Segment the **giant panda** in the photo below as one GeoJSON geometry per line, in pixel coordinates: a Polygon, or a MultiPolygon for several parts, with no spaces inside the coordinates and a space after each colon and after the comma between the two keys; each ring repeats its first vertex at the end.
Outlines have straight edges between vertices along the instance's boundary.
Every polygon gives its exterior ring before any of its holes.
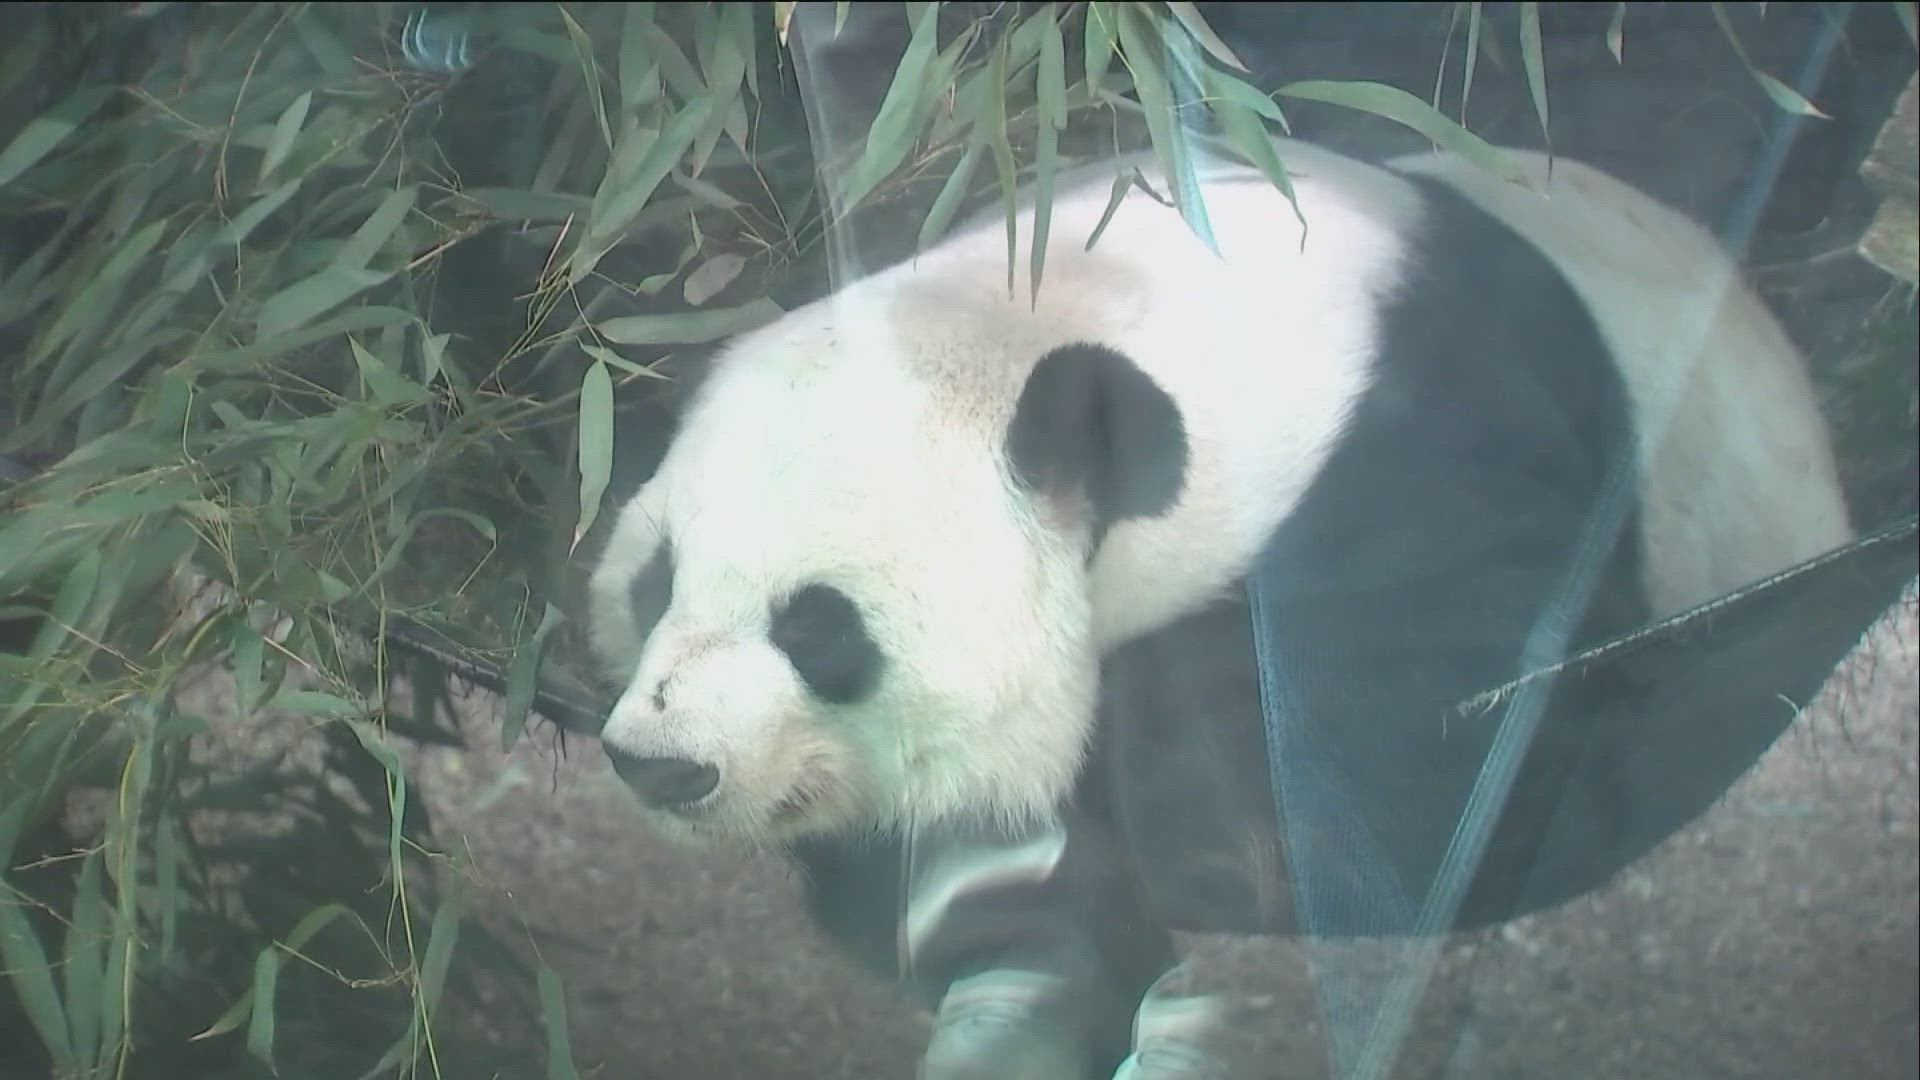
{"type": "MultiPolygon", "coordinates": [[[[1103,229],[1115,164],[1060,183],[1038,293],[994,212],[935,247],[727,343],[708,364],[651,476],[619,509],[590,574],[590,639],[618,695],[601,738],[648,820],[671,836],[779,847],[799,860],[820,922],[855,953],[903,976],[964,1033],[930,1047],[923,1076],[1203,1076],[1198,1056],[1143,1057],[1142,997],[1177,965],[1171,930],[1291,931],[1302,923],[1287,869],[1311,858],[1327,912],[1316,933],[1408,933],[1486,759],[1500,716],[1462,704],[1567,655],[1841,545],[1851,534],[1827,434],[1796,350],[1709,235],[1676,212],[1581,163],[1513,150],[1524,185],[1439,152],[1374,165],[1282,140],[1297,209],[1258,171],[1213,161],[1197,183],[1208,236],[1175,209],[1150,162],[1103,229]],[[1286,776],[1312,776],[1338,804],[1333,835],[1286,827],[1286,776]],[[1275,700],[1297,738],[1283,751],[1273,738],[1275,700]]],[[[1597,886],[1708,805],[1787,722],[1709,726],[1703,697],[1604,674],[1555,684],[1470,885],[1446,925],[1466,929],[1552,905],[1597,886]]]]}

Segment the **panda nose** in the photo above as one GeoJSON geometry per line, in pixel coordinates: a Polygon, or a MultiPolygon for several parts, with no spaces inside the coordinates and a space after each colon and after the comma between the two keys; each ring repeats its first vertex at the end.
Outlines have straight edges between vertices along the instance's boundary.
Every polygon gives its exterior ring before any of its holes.
{"type": "Polygon", "coordinates": [[[642,757],[603,743],[606,753],[618,775],[648,804],[661,809],[674,809],[689,806],[706,797],[717,786],[719,771],[715,765],[672,757],[642,757]]]}

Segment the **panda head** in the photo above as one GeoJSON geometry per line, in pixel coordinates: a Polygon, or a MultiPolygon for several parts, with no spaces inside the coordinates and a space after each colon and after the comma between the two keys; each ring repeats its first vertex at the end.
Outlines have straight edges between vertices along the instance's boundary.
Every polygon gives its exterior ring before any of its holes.
{"type": "Polygon", "coordinates": [[[773,841],[866,827],[903,827],[951,815],[1040,820],[1066,795],[1085,753],[1093,717],[1099,658],[1092,631],[1088,565],[1108,530],[1128,519],[1164,513],[1180,493],[1186,458],[1185,436],[1175,403],[1123,355],[1092,342],[1058,340],[1060,321],[1010,301],[1001,287],[963,288],[937,275],[886,273],[736,341],[714,360],[653,477],[621,509],[591,577],[592,641],[606,673],[621,691],[602,735],[615,769],[667,832],[689,838],[773,841]]]}

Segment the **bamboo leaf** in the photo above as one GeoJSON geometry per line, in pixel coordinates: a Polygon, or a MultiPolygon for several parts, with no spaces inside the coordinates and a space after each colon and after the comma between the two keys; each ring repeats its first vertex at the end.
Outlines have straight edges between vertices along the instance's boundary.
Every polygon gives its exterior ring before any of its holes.
{"type": "Polygon", "coordinates": [[[231,635],[230,662],[235,680],[235,708],[243,719],[249,716],[261,699],[262,677],[265,643],[265,638],[243,618],[233,620],[231,635]]]}
{"type": "Polygon", "coordinates": [[[395,751],[387,745],[379,729],[364,720],[348,720],[349,727],[361,744],[383,767],[389,775],[389,811],[390,825],[388,856],[392,866],[399,867],[402,855],[404,810],[406,805],[407,787],[405,771],[395,751]]]}
{"type": "Polygon", "coordinates": [[[611,377],[605,363],[597,362],[586,368],[580,389],[577,426],[577,459],[580,476],[579,517],[574,534],[575,545],[588,532],[597,516],[602,498],[610,479],[613,460],[613,394],[611,377]]]}
{"type": "Polygon", "coordinates": [[[738,253],[724,252],[709,258],[688,275],[683,285],[683,295],[689,305],[699,307],[725,289],[739,274],[746,264],[746,258],[738,253]]]}
{"type": "Polygon", "coordinates": [[[517,647],[507,672],[507,686],[504,696],[502,712],[503,751],[511,749],[523,729],[538,683],[538,673],[548,637],[564,619],[561,611],[550,602],[545,608],[541,621],[531,637],[517,647]]]}
{"type": "Polygon", "coordinates": [[[1193,161],[1193,150],[1185,125],[1178,123],[1178,109],[1184,104],[1195,102],[1202,97],[1206,68],[1188,39],[1176,36],[1165,41],[1170,64],[1170,75],[1179,77],[1177,85],[1170,79],[1170,88],[1174,88],[1174,118],[1172,156],[1176,169],[1168,178],[1176,197],[1176,205],[1192,231],[1217,256],[1219,252],[1193,161]]]}
{"type": "Polygon", "coordinates": [[[419,993],[425,1007],[429,1011],[437,1007],[454,947],[460,932],[462,920],[462,893],[455,889],[449,891],[435,912],[419,974],[419,993]]]}
{"type": "Polygon", "coordinates": [[[547,1080],[580,1080],[571,1056],[564,994],[559,976],[544,963],[538,967],[536,981],[547,1045],[547,1080]]]}
{"type": "Polygon", "coordinates": [[[1544,142],[1551,154],[1552,141],[1549,120],[1549,111],[1543,50],[1541,38],[1539,4],[1530,0],[1521,4],[1519,15],[1522,61],[1535,111],[1541,128],[1544,142]]]}
{"type": "MultiPolygon", "coordinates": [[[[976,117],[980,99],[974,78],[953,94],[951,106],[935,118],[948,95],[947,88],[952,86],[961,60],[970,48],[977,31],[977,26],[969,26],[935,57],[928,78],[930,91],[922,96],[908,128],[922,143],[938,146],[951,138],[956,130],[964,124],[971,130],[971,121],[976,117]]],[[[975,77],[984,77],[984,71],[975,71],[975,77]]]]}
{"type": "Polygon", "coordinates": [[[112,95],[112,88],[96,86],[76,91],[44,114],[29,122],[0,153],[0,190],[4,188],[41,160],[83,124],[112,95]]]}
{"type": "Polygon", "coordinates": [[[1309,80],[1285,85],[1278,92],[1281,96],[1325,102],[1358,110],[1398,122],[1415,130],[1443,149],[1456,153],[1508,181],[1523,184],[1527,182],[1526,175],[1515,162],[1502,152],[1448,118],[1417,97],[1398,88],[1374,82],[1309,80]]]}
{"type": "Polygon", "coordinates": [[[1454,35],[1464,8],[1464,4],[1457,0],[1449,5],[1449,18],[1446,33],[1442,43],[1440,61],[1438,65],[1431,104],[1438,110],[1443,109],[1443,96],[1446,69],[1454,35]]]}
{"type": "Polygon", "coordinates": [[[991,63],[977,66],[957,83],[957,87],[953,92],[950,107],[936,112],[932,125],[928,130],[926,142],[931,145],[942,146],[951,142],[964,130],[969,137],[982,137],[981,118],[985,116],[984,106],[986,83],[991,71],[991,63]]]}
{"type": "Polygon", "coordinates": [[[283,940],[286,948],[300,951],[316,933],[337,918],[343,917],[351,921],[358,922],[358,918],[349,909],[338,903],[326,903],[308,912],[290,929],[283,940]]]}
{"type": "Polygon", "coordinates": [[[722,210],[735,210],[742,206],[742,202],[708,181],[674,172],[670,175],[673,182],[694,197],[697,201],[722,210]]]}
{"type": "Polygon", "coordinates": [[[142,338],[108,350],[93,363],[41,404],[28,421],[8,437],[8,443],[24,444],[50,431],[76,409],[96,400],[154,349],[173,345],[187,335],[182,328],[142,338]]]}
{"type": "Polygon", "coordinates": [[[100,1032],[94,1061],[97,1070],[104,1074],[118,1057],[125,1041],[125,1008],[128,1003],[124,994],[128,970],[136,944],[136,918],[134,914],[134,891],[124,887],[120,890],[121,904],[111,917],[111,930],[106,944],[107,960],[101,983],[100,1000],[101,1009],[100,1032]]]}
{"type": "Polygon", "coordinates": [[[1258,115],[1279,125],[1282,131],[1290,131],[1290,126],[1283,112],[1271,98],[1238,78],[1217,70],[1210,70],[1205,73],[1207,82],[1213,95],[1258,115]]]}
{"type": "Polygon", "coordinates": [[[245,373],[263,360],[301,349],[332,337],[359,331],[380,329],[388,325],[410,321],[412,317],[402,309],[380,306],[363,306],[349,310],[313,326],[293,332],[271,336],[261,335],[253,344],[219,352],[197,354],[188,361],[195,369],[206,372],[245,373]]]}
{"type": "Polygon", "coordinates": [[[910,127],[922,96],[930,91],[928,76],[936,53],[938,4],[925,4],[911,30],[911,37],[866,139],[863,151],[843,182],[842,207],[848,210],[855,206],[904,159],[913,144],[916,133],[910,127]]]}
{"type": "Polygon", "coordinates": [[[1714,2],[1709,5],[1716,21],[1743,64],[1777,106],[1788,112],[1825,119],[1831,118],[1797,91],[1757,67],[1752,61],[1730,20],[1722,2],[1714,2]]]}
{"type": "Polygon", "coordinates": [[[67,238],[57,232],[29,255],[19,259],[17,265],[0,282],[0,318],[10,322],[21,319],[59,293],[53,284],[55,257],[66,253],[67,238]]]}
{"type": "Polygon", "coordinates": [[[1001,191],[1007,246],[1007,287],[1010,295],[1014,289],[1017,246],[1017,195],[1015,166],[1007,129],[1005,94],[1010,41],[1004,35],[996,45],[986,84],[986,114],[982,119],[992,153],[1001,191]]]}
{"type": "Polygon", "coordinates": [[[71,907],[73,918],[67,930],[63,962],[66,1007],[69,1020],[73,1053],[77,1060],[92,1061],[97,1055],[100,1031],[103,965],[100,939],[104,936],[107,906],[102,892],[100,866],[102,860],[97,848],[84,858],[71,907]]]}
{"type": "MultiPolygon", "coordinates": [[[[99,532],[152,512],[170,511],[181,502],[199,494],[192,482],[174,478],[135,488],[117,488],[79,502],[45,506],[0,517],[0,590],[31,579],[71,555],[78,558],[78,547],[97,541],[99,532]]],[[[20,711],[18,701],[9,707],[20,711]]]]}
{"type": "Polygon", "coordinates": [[[1221,92],[1222,83],[1238,83],[1238,79],[1222,71],[1209,71],[1208,80],[1213,87],[1213,115],[1217,115],[1221,129],[1246,158],[1286,197],[1286,203],[1294,209],[1294,217],[1300,221],[1300,242],[1305,245],[1308,232],[1308,217],[1300,209],[1300,200],[1294,196],[1294,183],[1273,144],[1273,138],[1261,124],[1259,116],[1229,93],[1221,92]]]}
{"type": "Polygon", "coordinates": [[[611,150],[614,141],[607,115],[600,72],[595,58],[591,40],[565,7],[556,5],[564,22],[585,82],[593,114],[602,132],[604,144],[611,150]]]}
{"type": "Polygon", "coordinates": [[[1755,67],[1751,74],[1778,107],[1786,111],[1819,119],[1832,119],[1829,115],[1800,93],[1776,77],[1755,67]]]}
{"type": "Polygon", "coordinates": [[[1179,175],[1175,160],[1176,142],[1171,88],[1159,60],[1161,43],[1144,23],[1145,17],[1131,5],[1121,10],[1119,22],[1120,43],[1143,109],[1156,159],[1163,174],[1171,182],[1179,175]]]}
{"type": "Polygon", "coordinates": [[[712,99],[708,97],[688,104],[680,110],[635,164],[633,173],[608,200],[605,215],[590,223],[587,240],[575,254],[569,278],[576,284],[587,276],[613,240],[627,229],[644,208],[658,186],[695,139],[713,107],[712,99]]]}
{"type": "MultiPolygon", "coordinates": [[[[29,793],[22,793],[15,796],[0,812],[0,871],[9,868],[12,864],[15,844],[25,825],[28,815],[34,804],[34,797],[29,793]]],[[[28,764],[38,766],[40,762],[28,762],[28,764]]]]}
{"type": "Polygon", "coordinates": [[[257,320],[256,341],[264,343],[283,338],[361,292],[392,277],[392,271],[376,271],[341,265],[332,265],[280,290],[261,304],[257,320]]]}
{"type": "Polygon", "coordinates": [[[740,99],[743,82],[750,70],[753,7],[749,5],[723,4],[702,9],[702,27],[711,24],[709,41],[701,52],[701,66],[714,101],[707,117],[707,122],[694,144],[691,172],[696,175],[703,171],[720,135],[734,127],[737,142],[744,149],[745,109],[740,99]],[[740,43],[744,37],[750,43],[744,47],[740,43]],[[711,15],[717,8],[717,18],[711,15]]]}
{"type": "Polygon", "coordinates": [[[397,365],[382,360],[371,353],[354,338],[349,335],[348,342],[363,384],[374,403],[386,408],[422,404],[431,400],[432,396],[425,387],[406,378],[397,365]]]}
{"type": "MultiPolygon", "coordinates": [[[[1008,36],[1009,45],[1008,66],[1009,74],[1024,71],[1027,64],[1039,58],[1043,37],[1050,27],[1057,33],[1057,16],[1053,10],[1053,5],[1047,5],[1016,25],[1008,36]]],[[[1008,87],[1011,91],[1014,83],[1023,80],[1011,80],[1008,87]]]]}
{"type": "Polygon", "coordinates": [[[1463,126],[1466,122],[1467,110],[1481,48],[1482,6],[1480,0],[1474,0],[1469,6],[1468,36],[1463,74],[1460,121],[1463,126]]]}
{"type": "Polygon", "coordinates": [[[375,1064],[359,1076],[357,1080],[387,1080],[391,1077],[404,1076],[410,1071],[400,1066],[403,1060],[416,1053],[418,1048],[419,1034],[416,1026],[419,1018],[417,1014],[402,1035],[395,1041],[375,1064]]]}
{"type": "Polygon", "coordinates": [[[282,113],[274,125],[272,135],[265,149],[260,169],[260,182],[264,184],[285,161],[307,117],[312,101],[313,94],[311,90],[300,93],[282,113]]]}
{"type": "Polygon", "coordinates": [[[605,218],[609,207],[624,185],[636,175],[640,164],[659,141],[660,132],[657,126],[638,117],[628,117],[623,122],[599,183],[596,187],[587,220],[590,225],[605,218]]]}
{"type": "Polygon", "coordinates": [[[606,347],[589,342],[582,342],[581,347],[584,352],[603,363],[632,375],[660,379],[668,377],[650,367],[639,364],[606,347]]]}
{"type": "Polygon", "coordinates": [[[697,311],[618,317],[597,324],[598,332],[613,343],[626,345],[695,344],[712,341],[766,324],[784,313],[771,299],[762,297],[736,307],[714,308],[697,311]]]}
{"type": "Polygon", "coordinates": [[[409,184],[389,193],[337,253],[333,261],[336,266],[359,269],[366,267],[395,233],[416,202],[417,186],[409,184]]]}
{"type": "MultiPolygon", "coordinates": [[[[263,957],[275,951],[276,946],[269,946],[256,959],[256,980],[209,1028],[190,1037],[188,1041],[197,1041],[218,1036],[234,1029],[250,1017],[261,988],[258,976],[263,957]]],[[[327,903],[311,911],[295,924],[284,940],[285,947],[294,950],[301,950],[315,933],[335,918],[343,916],[354,920],[352,913],[338,903],[327,903]]],[[[272,1034],[272,1019],[268,1017],[266,1037],[270,1045],[272,1034]]],[[[272,962],[277,980],[278,961],[272,962]]]]}
{"type": "Polygon", "coordinates": [[[302,177],[297,176],[288,180],[272,191],[251,202],[240,214],[236,215],[214,239],[214,243],[221,246],[238,246],[262,222],[288,200],[301,184],[302,177]]]}
{"type": "Polygon", "coordinates": [[[421,330],[421,385],[431,386],[442,374],[444,367],[445,349],[451,338],[451,333],[430,334],[423,323],[421,330]]]}
{"type": "Polygon", "coordinates": [[[1086,7],[1084,35],[1084,81],[1090,96],[1097,97],[1113,56],[1118,32],[1117,20],[1108,3],[1093,0],[1086,7]]]}
{"type": "Polygon", "coordinates": [[[697,176],[705,170],[721,136],[731,128],[744,137],[744,112],[741,106],[739,81],[735,80],[731,88],[713,97],[702,127],[695,135],[685,160],[688,173],[697,176]],[[742,117],[739,125],[735,124],[735,116],[742,117]]]}
{"type": "Polygon", "coordinates": [[[1132,169],[1117,175],[1112,184],[1108,201],[1099,220],[1086,241],[1085,250],[1091,251],[1099,238],[1107,228],[1122,202],[1139,176],[1139,169],[1132,169]]]}
{"type": "Polygon", "coordinates": [[[68,1020],[55,987],[52,971],[39,938],[17,902],[10,897],[0,898],[0,967],[5,969],[11,987],[49,1054],[57,1076],[77,1073],[77,1061],[68,1031],[68,1020]]]}
{"type": "Polygon", "coordinates": [[[651,46],[651,51],[668,85],[684,104],[689,104],[708,95],[706,85],[679,45],[665,29],[657,25],[649,25],[646,30],[651,46]]]}
{"type": "Polygon", "coordinates": [[[1246,67],[1217,35],[1192,3],[1181,0],[1170,0],[1167,6],[1171,12],[1202,47],[1217,60],[1237,70],[1248,71],[1246,67]]]}
{"type": "Polygon", "coordinates": [[[459,194],[478,203],[489,215],[500,219],[543,222],[559,222],[586,214],[591,208],[593,200],[574,194],[526,189],[494,188],[466,188],[459,194]]]}
{"type": "Polygon", "coordinates": [[[1052,8],[1043,11],[1045,23],[1041,31],[1040,52],[1036,87],[1037,93],[1038,127],[1036,144],[1034,213],[1031,238],[1030,303],[1037,304],[1050,232],[1050,220],[1058,162],[1058,139],[1067,122],[1066,84],[1063,41],[1052,8]]]}
{"type": "Polygon", "coordinates": [[[923,252],[944,236],[967,191],[972,176],[984,147],[984,140],[970,137],[960,160],[944,183],[918,233],[917,249],[923,252]]]}
{"type": "Polygon", "coordinates": [[[102,563],[100,549],[96,546],[87,549],[67,574],[48,607],[48,616],[42,623],[28,649],[27,655],[32,659],[43,660],[51,656],[78,623],[99,582],[102,563]]]}
{"type": "MultiPolygon", "coordinates": [[[[165,233],[169,221],[162,219],[151,222],[125,241],[58,313],[42,335],[29,364],[38,356],[52,352],[78,336],[87,323],[106,319],[115,312],[117,299],[130,273],[140,266],[165,233]]],[[[57,367],[52,382],[64,382],[64,372],[57,367]]]]}
{"type": "MultiPolygon", "coordinates": [[[[737,47],[745,60],[745,77],[749,91],[756,101],[761,101],[758,77],[757,35],[751,17],[743,17],[731,23],[737,47]]],[[[785,17],[776,15],[784,35],[785,17]]]]}
{"type": "Polygon", "coordinates": [[[646,29],[653,25],[654,7],[653,3],[629,3],[625,7],[619,56],[619,79],[624,110],[629,115],[658,100],[661,88],[660,66],[654,58],[646,29]]]}
{"type": "Polygon", "coordinates": [[[250,986],[207,1028],[189,1037],[187,1041],[197,1041],[218,1036],[231,1031],[250,1016],[253,1000],[253,990],[250,986]]]}
{"type": "Polygon", "coordinates": [[[247,1029],[246,1044],[250,1054],[271,1066],[273,1045],[276,1032],[275,1009],[275,995],[281,960],[277,945],[268,945],[256,955],[251,998],[252,1006],[247,1029]]]}

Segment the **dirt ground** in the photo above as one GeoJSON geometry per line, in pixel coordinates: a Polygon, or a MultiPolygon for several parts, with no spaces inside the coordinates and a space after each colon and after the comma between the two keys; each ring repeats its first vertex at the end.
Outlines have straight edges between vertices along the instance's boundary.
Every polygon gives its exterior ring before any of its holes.
{"type": "MultiPolygon", "coordinates": [[[[1783,740],[1712,810],[1603,892],[1544,915],[1444,944],[1396,1076],[1482,1078],[1900,1078],[1920,1074],[1920,1025],[1916,755],[1920,745],[1914,608],[1909,602],[1880,623],[1783,740]]],[[[927,1023],[829,950],[800,912],[798,880],[777,860],[679,849],[647,833],[591,740],[571,739],[563,756],[546,737],[529,737],[501,755],[489,698],[468,699],[475,750],[422,752],[419,782],[447,846],[465,852],[485,885],[476,903],[484,923],[556,968],[565,980],[575,1059],[583,1076],[602,1078],[750,1077],[771,1080],[910,1077],[927,1023]]],[[[1308,956],[1295,941],[1213,939],[1197,942],[1252,998],[1271,1077],[1307,1080],[1331,1075],[1308,956]]]]}

